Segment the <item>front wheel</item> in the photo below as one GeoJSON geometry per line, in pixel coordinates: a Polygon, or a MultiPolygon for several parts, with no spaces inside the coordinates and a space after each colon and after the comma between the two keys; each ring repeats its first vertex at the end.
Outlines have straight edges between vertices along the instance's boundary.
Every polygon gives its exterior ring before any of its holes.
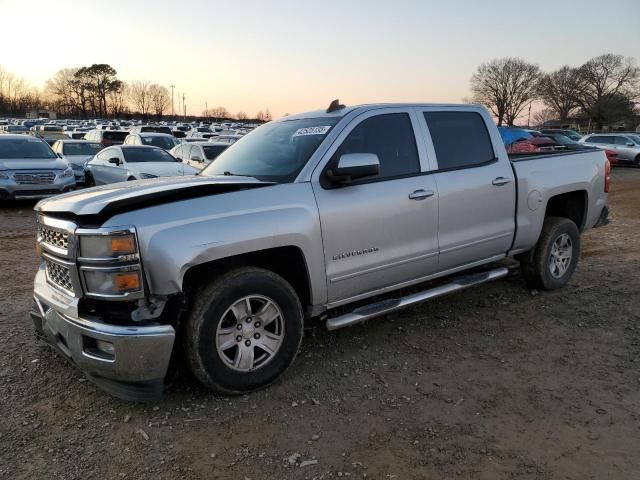
{"type": "Polygon", "coordinates": [[[566,285],[574,272],[578,261],[580,250],[580,235],[576,224],[570,219],[558,217],[546,217],[540,237],[534,249],[521,257],[521,271],[528,285],[533,288],[548,290],[558,289],[566,285]]]}
{"type": "Polygon", "coordinates": [[[222,275],[200,290],[186,326],[186,350],[189,366],[196,378],[205,386],[214,391],[225,394],[243,393],[263,387],[273,382],[292,364],[301,343],[303,331],[303,314],[300,302],[293,288],[281,277],[269,271],[245,266],[222,275]]]}

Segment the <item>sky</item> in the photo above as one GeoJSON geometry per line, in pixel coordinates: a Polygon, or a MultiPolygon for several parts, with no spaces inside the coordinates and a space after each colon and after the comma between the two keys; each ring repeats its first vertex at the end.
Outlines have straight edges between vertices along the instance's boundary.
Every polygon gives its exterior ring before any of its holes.
{"type": "Polygon", "coordinates": [[[193,0],[0,0],[0,31],[4,41],[0,56],[0,65],[40,89],[58,69],[106,62],[113,66],[124,81],[147,80],[167,86],[175,85],[175,97],[185,95],[188,114],[200,114],[205,107],[224,106],[231,113],[243,111],[251,115],[268,108],[274,117],[326,107],[334,97],[349,105],[373,102],[460,102],[469,95],[469,78],[480,63],[505,56],[518,56],[550,71],[566,64],[576,66],[601,53],[616,53],[640,59],[640,0],[577,1],[433,0],[243,0],[239,1],[193,0]]]}

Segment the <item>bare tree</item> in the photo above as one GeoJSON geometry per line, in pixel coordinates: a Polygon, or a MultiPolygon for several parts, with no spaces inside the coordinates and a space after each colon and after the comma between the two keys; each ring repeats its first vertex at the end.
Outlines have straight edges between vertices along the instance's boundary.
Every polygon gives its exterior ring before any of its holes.
{"type": "Polygon", "coordinates": [[[473,101],[485,105],[497,119],[498,125],[502,125],[505,121],[510,127],[520,115],[526,106],[537,97],[539,80],[541,73],[538,66],[528,63],[521,59],[508,57],[481,64],[471,78],[471,89],[473,93],[473,101]]]}
{"type": "Polygon", "coordinates": [[[147,116],[152,106],[152,102],[150,88],[150,82],[145,80],[143,81],[136,81],[132,82],[129,88],[129,96],[136,110],[143,116],[147,116]]]}
{"type": "Polygon", "coordinates": [[[241,121],[247,120],[248,118],[248,116],[246,112],[241,111],[236,114],[236,118],[241,121]]]}
{"type": "Polygon", "coordinates": [[[256,113],[256,117],[255,117],[258,121],[263,122],[265,121],[265,113],[261,111],[260,111],[256,113]]]}
{"type": "Polygon", "coordinates": [[[577,95],[580,106],[596,125],[596,129],[601,129],[604,123],[612,120],[620,114],[628,111],[630,103],[640,95],[640,71],[632,58],[614,54],[605,54],[591,59],[579,68],[581,78],[580,87],[577,95]]]}
{"type": "Polygon", "coordinates": [[[109,108],[109,113],[112,117],[117,118],[128,111],[129,86],[123,82],[118,90],[110,92],[107,97],[109,108]]]}
{"type": "Polygon", "coordinates": [[[272,116],[269,110],[270,109],[266,109],[265,114],[265,119],[264,117],[265,122],[270,122],[272,120],[272,116]]]}
{"type": "Polygon", "coordinates": [[[208,115],[206,116],[211,117],[217,119],[215,120],[225,119],[230,117],[230,115],[225,107],[219,106],[208,110],[208,115]]]}
{"type": "Polygon", "coordinates": [[[558,70],[542,76],[540,81],[539,90],[540,97],[544,104],[550,109],[555,112],[557,118],[562,122],[566,121],[571,115],[580,105],[577,94],[581,87],[581,74],[579,69],[572,68],[568,66],[563,66],[558,70]]]}
{"type": "Polygon", "coordinates": [[[553,120],[558,120],[558,116],[557,112],[553,109],[549,108],[545,108],[538,111],[533,114],[534,125],[538,126],[542,126],[546,123],[553,120]]]}
{"type": "Polygon", "coordinates": [[[149,93],[151,101],[151,106],[159,122],[164,112],[169,108],[171,101],[170,95],[168,90],[166,87],[155,84],[151,84],[149,87],[149,93]]]}
{"type": "Polygon", "coordinates": [[[81,111],[78,95],[73,83],[77,69],[73,68],[65,68],[60,70],[51,78],[45,83],[45,93],[52,103],[56,104],[62,113],[69,115],[76,115],[81,111]]]}

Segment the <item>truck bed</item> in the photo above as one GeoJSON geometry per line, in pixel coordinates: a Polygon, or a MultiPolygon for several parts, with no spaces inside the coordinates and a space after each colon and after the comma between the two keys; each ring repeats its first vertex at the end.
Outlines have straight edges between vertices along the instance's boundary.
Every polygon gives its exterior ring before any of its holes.
{"type": "Polygon", "coordinates": [[[513,154],[507,154],[511,162],[515,162],[539,159],[543,158],[556,157],[579,155],[596,151],[603,151],[599,149],[594,147],[592,148],[588,148],[577,150],[568,150],[548,152],[521,153],[513,154]]]}
{"type": "Polygon", "coordinates": [[[606,156],[604,150],[595,149],[538,154],[521,154],[509,156],[517,182],[516,232],[512,249],[512,253],[523,251],[536,243],[542,227],[549,199],[556,196],[568,193],[585,195],[586,210],[582,225],[577,225],[581,230],[593,227],[597,222],[602,210],[606,205],[606,195],[604,187],[606,156]]]}

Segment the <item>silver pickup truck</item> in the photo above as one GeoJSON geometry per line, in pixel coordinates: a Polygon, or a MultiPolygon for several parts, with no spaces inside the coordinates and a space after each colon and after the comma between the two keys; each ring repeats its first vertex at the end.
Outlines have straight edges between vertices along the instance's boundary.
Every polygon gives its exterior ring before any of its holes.
{"type": "Polygon", "coordinates": [[[290,116],[261,126],[230,147],[197,176],[135,181],[93,188],[41,201],[36,207],[42,263],[35,279],[33,319],[37,333],[104,389],[124,399],[143,400],[159,397],[171,363],[185,363],[204,386],[221,393],[248,392],[273,382],[291,365],[301,344],[304,320],[316,319],[332,330],[361,322],[412,304],[505,276],[508,270],[494,263],[506,257],[517,257],[527,284],[543,290],[563,287],[573,274],[580,253],[580,232],[607,222],[608,161],[601,150],[508,157],[492,118],[483,107],[466,105],[395,104],[346,107],[335,102],[326,110],[290,116]],[[424,283],[423,291],[402,294],[401,288],[424,283]]]}

